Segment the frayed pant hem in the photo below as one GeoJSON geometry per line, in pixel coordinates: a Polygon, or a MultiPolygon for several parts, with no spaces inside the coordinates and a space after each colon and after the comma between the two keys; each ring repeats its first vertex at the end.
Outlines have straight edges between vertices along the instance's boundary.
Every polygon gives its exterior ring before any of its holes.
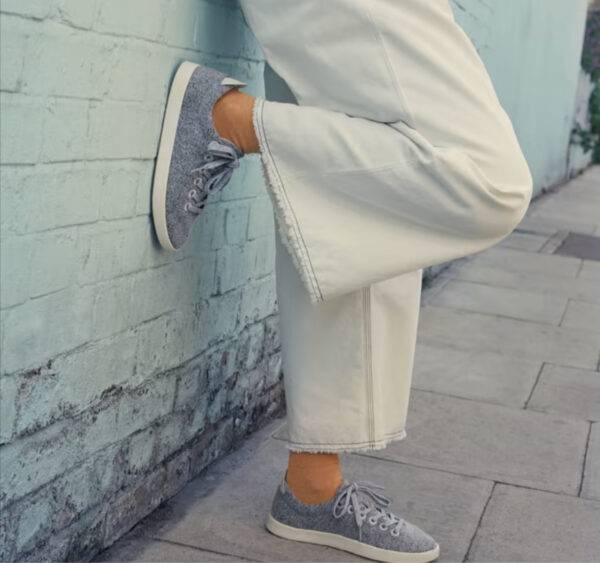
{"type": "Polygon", "coordinates": [[[406,431],[402,430],[401,432],[389,435],[381,439],[367,442],[339,444],[300,444],[295,442],[287,441],[286,446],[289,450],[294,452],[317,453],[346,453],[365,452],[379,450],[386,448],[392,442],[403,440],[406,436],[406,431]]]}
{"type": "Polygon", "coordinates": [[[297,270],[304,286],[308,291],[311,303],[316,304],[324,300],[310,262],[307,250],[303,242],[297,221],[287,197],[283,183],[278,171],[268,144],[263,122],[263,108],[266,100],[260,98],[256,98],[253,109],[253,124],[259,144],[263,175],[275,209],[275,216],[282,243],[288,251],[297,270]]]}

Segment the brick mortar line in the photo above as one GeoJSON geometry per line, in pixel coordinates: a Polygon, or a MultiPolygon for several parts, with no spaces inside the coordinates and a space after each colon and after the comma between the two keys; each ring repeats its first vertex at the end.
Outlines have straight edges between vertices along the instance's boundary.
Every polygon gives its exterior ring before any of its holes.
{"type": "MultiPolygon", "coordinates": [[[[14,12],[0,11],[1,14],[19,19],[23,21],[36,22],[33,24],[42,26],[46,24],[54,25],[83,33],[87,33],[101,37],[105,37],[116,38],[130,42],[137,42],[170,48],[171,49],[181,50],[204,54],[219,60],[235,62],[264,63],[264,59],[255,59],[241,55],[224,55],[217,52],[202,50],[192,45],[184,46],[171,43],[162,39],[150,39],[139,35],[97,30],[94,26],[98,23],[95,21],[91,27],[87,28],[76,26],[61,20],[49,17],[37,18],[14,12]]],[[[211,3],[211,5],[217,6],[218,4],[211,3]]]]}

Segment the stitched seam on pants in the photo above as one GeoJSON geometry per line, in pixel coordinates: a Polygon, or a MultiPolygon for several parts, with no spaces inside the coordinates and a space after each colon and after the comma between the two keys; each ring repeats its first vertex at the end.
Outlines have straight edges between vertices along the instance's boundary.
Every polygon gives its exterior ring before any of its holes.
{"type": "Polygon", "coordinates": [[[336,447],[357,446],[357,447],[373,445],[385,440],[392,439],[406,434],[405,429],[391,433],[383,433],[380,438],[376,439],[374,438],[368,441],[336,443],[305,443],[290,441],[286,441],[289,446],[308,447],[336,447]]]}
{"type": "MultiPolygon", "coordinates": [[[[308,250],[299,225],[298,220],[291,205],[280,173],[271,152],[264,125],[262,108],[264,103],[263,99],[257,99],[255,103],[255,111],[260,121],[257,133],[259,141],[263,141],[262,145],[263,151],[262,155],[268,162],[276,178],[276,185],[270,182],[273,194],[284,215],[284,223],[288,224],[288,218],[290,228],[293,232],[296,244],[289,248],[293,258],[295,253],[299,255],[295,261],[301,275],[309,284],[309,294],[314,301],[323,301],[324,297],[316,276],[308,250]]],[[[265,167],[269,170],[269,166],[265,167]]]]}
{"type": "Polygon", "coordinates": [[[367,393],[366,391],[368,426],[368,430],[369,440],[373,442],[375,434],[374,411],[374,398],[373,381],[372,358],[371,325],[370,288],[366,287],[362,289],[363,303],[364,343],[364,351],[363,362],[365,366],[367,393]]]}
{"type": "Polygon", "coordinates": [[[385,62],[389,72],[397,94],[404,110],[410,120],[410,124],[414,125],[415,120],[408,106],[407,100],[399,81],[398,77],[394,69],[382,34],[372,16],[370,9],[365,3],[364,8],[368,19],[376,35],[382,49],[385,62]]]}

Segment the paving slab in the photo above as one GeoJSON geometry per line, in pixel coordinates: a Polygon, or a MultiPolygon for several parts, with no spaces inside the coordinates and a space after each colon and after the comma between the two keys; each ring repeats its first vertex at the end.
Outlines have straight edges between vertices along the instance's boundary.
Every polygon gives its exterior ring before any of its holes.
{"type": "Polygon", "coordinates": [[[452,280],[430,301],[432,305],[504,316],[513,318],[557,325],[561,320],[567,304],[566,298],[550,294],[511,288],[498,287],[481,283],[452,280]]]}
{"type": "Polygon", "coordinates": [[[596,227],[596,222],[585,223],[560,216],[550,216],[546,215],[541,217],[528,214],[517,227],[520,230],[527,231],[532,233],[544,235],[544,234],[551,235],[560,230],[563,230],[585,234],[594,234],[596,227]]]}
{"type": "Polygon", "coordinates": [[[538,251],[544,246],[550,235],[525,232],[516,230],[500,242],[500,246],[522,250],[534,251],[538,251]]]}
{"type": "Polygon", "coordinates": [[[581,266],[581,260],[577,258],[539,253],[529,252],[496,246],[474,256],[472,260],[476,264],[491,266],[502,269],[506,271],[514,271],[522,273],[533,273],[559,277],[575,277],[579,271],[581,266]]]}
{"type": "Polygon", "coordinates": [[[470,262],[465,262],[452,272],[452,277],[461,280],[477,282],[500,287],[506,287],[571,298],[589,302],[600,303],[600,284],[595,280],[579,277],[575,278],[565,277],[549,277],[543,274],[516,272],[470,262]]]}
{"type": "Polygon", "coordinates": [[[587,452],[586,461],[581,493],[582,497],[591,499],[600,500],[600,423],[592,424],[587,452]]]}
{"type": "Polygon", "coordinates": [[[113,547],[102,553],[100,557],[93,560],[97,562],[155,562],[159,563],[170,562],[201,562],[205,563],[249,561],[250,559],[238,558],[231,555],[205,551],[188,546],[144,538],[124,539],[120,541],[113,547]]]}
{"type": "Polygon", "coordinates": [[[577,300],[571,300],[566,308],[564,317],[561,323],[561,326],[600,332],[600,304],[577,300]]]}
{"type": "Polygon", "coordinates": [[[568,237],[565,238],[560,246],[556,249],[555,253],[560,255],[577,257],[583,259],[600,261],[600,237],[575,233],[571,233],[568,237]]]}
{"type": "Polygon", "coordinates": [[[584,260],[579,276],[585,279],[600,280],[600,262],[596,261],[588,260],[584,260]]]}
{"type": "Polygon", "coordinates": [[[556,365],[546,364],[543,368],[528,405],[528,409],[573,416],[582,419],[594,421],[600,420],[600,373],[596,371],[575,369],[556,365]]]}
{"type": "Polygon", "coordinates": [[[496,485],[470,552],[468,560],[483,562],[510,561],[545,562],[572,562],[597,561],[600,553],[600,502],[550,493],[508,486],[496,485]]]}
{"type": "Polygon", "coordinates": [[[376,457],[514,484],[534,487],[546,490],[576,495],[579,488],[588,433],[588,423],[576,419],[466,400],[413,390],[407,425],[407,439],[394,443],[384,450],[373,452],[376,457]]]}
{"type": "MultiPolygon", "coordinates": [[[[263,437],[259,442],[255,437],[239,451],[215,464],[202,478],[191,482],[176,496],[146,519],[136,530],[136,535],[192,546],[199,549],[230,553],[234,556],[267,561],[363,561],[359,558],[333,549],[283,540],[265,531],[264,524],[278,480],[282,477],[287,459],[287,449],[282,441],[263,437]]],[[[390,461],[355,455],[346,455],[343,459],[344,472],[349,478],[372,481],[386,487],[385,494],[395,500],[393,507],[407,519],[429,531],[443,546],[443,560],[463,560],[493,486],[490,481],[395,463],[390,461]]]]}
{"type": "Polygon", "coordinates": [[[484,352],[494,352],[522,359],[547,361],[555,364],[588,369],[596,369],[600,347],[600,334],[566,327],[557,327],[525,321],[478,313],[428,305],[421,309],[418,336],[418,342],[432,346],[484,352]]]}
{"type": "Polygon", "coordinates": [[[543,362],[517,359],[501,354],[438,348],[420,343],[416,349],[413,383],[414,388],[470,399],[518,407],[523,407],[529,397],[541,368],[543,362]]]}

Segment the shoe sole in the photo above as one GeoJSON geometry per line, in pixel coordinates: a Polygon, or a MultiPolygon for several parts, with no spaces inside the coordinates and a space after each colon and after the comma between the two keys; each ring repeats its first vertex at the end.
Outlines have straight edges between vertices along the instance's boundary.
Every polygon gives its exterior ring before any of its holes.
{"type": "Polygon", "coordinates": [[[393,563],[426,563],[436,560],[439,556],[440,552],[439,545],[430,551],[416,553],[387,550],[368,545],[361,542],[332,533],[301,529],[292,527],[278,521],[270,514],[265,525],[268,530],[275,535],[286,539],[332,547],[341,550],[372,560],[393,563]]]}
{"type": "Polygon", "coordinates": [[[176,251],[177,249],[172,243],[168,234],[166,214],[166,197],[171,161],[183,100],[192,75],[199,65],[186,61],[179,66],[172,83],[169,94],[163,122],[157,159],[155,167],[152,195],[152,213],[155,230],[161,246],[167,250],[176,251]]]}

